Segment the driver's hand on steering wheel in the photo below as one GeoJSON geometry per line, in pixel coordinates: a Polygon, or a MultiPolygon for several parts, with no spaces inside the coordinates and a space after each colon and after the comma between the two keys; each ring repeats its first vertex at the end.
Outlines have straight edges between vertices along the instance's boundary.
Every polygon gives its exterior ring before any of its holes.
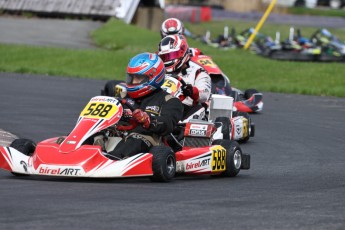
{"type": "Polygon", "coordinates": [[[145,112],[140,109],[136,109],[132,114],[133,119],[137,121],[138,123],[142,124],[143,127],[147,129],[148,128],[149,128],[151,120],[150,122],[150,116],[145,112]]]}
{"type": "Polygon", "coordinates": [[[190,84],[186,84],[186,85],[182,87],[183,94],[186,96],[192,97],[191,98],[195,101],[197,101],[199,98],[199,92],[198,88],[194,87],[190,84]]]}

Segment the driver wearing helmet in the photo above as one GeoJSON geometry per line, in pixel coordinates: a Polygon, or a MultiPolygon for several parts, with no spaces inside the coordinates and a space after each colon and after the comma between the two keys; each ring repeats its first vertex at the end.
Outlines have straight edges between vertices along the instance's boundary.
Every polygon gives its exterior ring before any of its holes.
{"type": "Polygon", "coordinates": [[[165,68],[164,64],[157,54],[149,53],[141,53],[130,59],[127,68],[127,75],[126,79],[127,95],[130,99],[133,99],[137,108],[132,113],[133,118],[139,125],[134,129],[130,131],[130,134],[120,141],[113,151],[108,152],[108,157],[121,158],[129,157],[141,152],[149,152],[150,148],[160,144],[160,137],[164,136],[172,132],[179,120],[181,120],[183,112],[183,106],[179,99],[173,97],[161,89],[161,87],[165,79],[165,68]]]}
{"type": "MultiPolygon", "coordinates": [[[[175,18],[168,18],[162,23],[160,31],[161,37],[163,38],[169,35],[185,35],[186,30],[185,29],[183,24],[179,19],[175,18]]],[[[189,51],[193,57],[194,56],[200,55],[203,53],[197,48],[193,48],[189,47],[189,51]]]]}
{"type": "Polygon", "coordinates": [[[186,84],[182,89],[183,94],[180,98],[185,107],[184,119],[187,119],[198,111],[203,109],[202,104],[208,101],[210,97],[211,91],[211,79],[203,67],[196,63],[191,60],[191,56],[187,49],[189,49],[187,41],[182,35],[169,35],[164,37],[159,44],[159,49],[158,54],[163,61],[167,72],[167,74],[171,74],[173,76],[181,77],[186,84]]]}
{"type": "MultiPolygon", "coordinates": [[[[184,36],[186,31],[187,31],[184,27],[183,23],[178,19],[176,18],[168,18],[162,23],[160,31],[161,35],[162,39],[163,38],[170,35],[182,35],[184,36]]],[[[230,95],[231,95],[232,88],[231,90],[230,80],[225,76],[215,74],[211,75],[210,75],[212,82],[212,93],[230,95]]],[[[189,52],[192,57],[198,56],[203,54],[200,49],[197,48],[193,48],[189,47],[189,52]]]]}

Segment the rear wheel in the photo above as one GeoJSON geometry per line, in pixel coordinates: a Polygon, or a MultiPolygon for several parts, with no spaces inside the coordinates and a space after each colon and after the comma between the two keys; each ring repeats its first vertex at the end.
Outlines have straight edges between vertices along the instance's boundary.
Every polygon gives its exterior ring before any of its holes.
{"type": "Polygon", "coordinates": [[[16,139],[10,144],[10,148],[11,147],[26,155],[27,156],[32,156],[35,150],[36,146],[35,142],[31,141],[33,140],[25,139],[16,139]]]}
{"type": "Polygon", "coordinates": [[[172,150],[171,148],[164,146],[153,146],[150,151],[153,155],[152,165],[153,175],[150,179],[155,182],[167,182],[171,180],[175,175],[176,169],[176,161],[175,154],[172,150]]]}
{"type": "Polygon", "coordinates": [[[236,141],[224,140],[215,140],[212,145],[220,145],[226,149],[226,169],[221,175],[221,176],[230,177],[234,177],[240,172],[242,160],[242,151],[239,145],[236,141]]]}

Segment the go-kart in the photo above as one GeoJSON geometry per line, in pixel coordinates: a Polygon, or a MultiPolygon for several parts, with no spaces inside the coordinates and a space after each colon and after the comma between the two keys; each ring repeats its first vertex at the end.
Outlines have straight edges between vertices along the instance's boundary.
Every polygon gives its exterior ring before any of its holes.
{"type": "Polygon", "coordinates": [[[230,86],[230,82],[229,79],[213,61],[209,56],[205,55],[200,55],[194,56],[191,60],[200,65],[205,69],[210,76],[212,81],[212,94],[224,95],[234,97],[234,111],[244,112],[249,113],[253,113],[262,111],[263,107],[263,97],[262,93],[260,93],[255,89],[248,89],[243,92],[239,89],[230,86]]]}
{"type": "Polygon", "coordinates": [[[326,29],[322,29],[318,30],[312,35],[310,39],[315,45],[320,46],[321,46],[322,52],[322,53],[319,59],[321,61],[345,61],[345,43],[339,39],[334,35],[326,29]]]}
{"type": "Polygon", "coordinates": [[[124,115],[124,105],[131,109],[131,105],[126,100],[103,96],[97,96],[92,98],[81,113],[75,126],[68,136],[50,138],[37,144],[27,139],[16,139],[8,146],[0,146],[0,168],[11,172],[15,175],[36,175],[78,177],[113,178],[147,176],[153,181],[168,182],[174,177],[175,173],[192,174],[207,174],[229,176],[236,176],[241,169],[250,169],[250,155],[243,153],[237,142],[228,140],[213,140],[212,138],[218,130],[213,124],[203,124],[198,121],[184,124],[184,135],[176,142],[181,147],[179,151],[174,152],[171,147],[164,145],[155,146],[148,152],[140,153],[124,159],[107,157],[107,152],[112,150],[125,134],[137,125],[130,117],[124,115]]]}
{"type": "MultiPolygon", "coordinates": [[[[248,113],[244,112],[234,112],[233,98],[225,95],[220,95],[212,94],[210,101],[206,103],[201,107],[193,113],[188,115],[184,117],[181,123],[185,123],[196,119],[205,121],[216,124],[217,126],[221,126],[221,130],[222,136],[214,136],[213,139],[222,139],[235,140],[243,143],[248,141],[250,137],[254,137],[255,133],[255,125],[252,121],[248,113]]],[[[184,81],[181,77],[171,75],[167,75],[163,84],[162,89],[169,93],[173,96],[179,98],[183,93],[181,88],[187,84],[184,81]]]]}
{"type": "Polygon", "coordinates": [[[302,37],[299,29],[297,29],[297,34],[295,34],[295,30],[292,26],[290,29],[289,38],[280,43],[280,34],[281,33],[277,32],[275,40],[267,36],[266,38],[257,39],[256,43],[259,51],[258,54],[262,56],[277,60],[302,61],[318,61],[321,54],[321,48],[312,43],[308,38],[302,37]]]}

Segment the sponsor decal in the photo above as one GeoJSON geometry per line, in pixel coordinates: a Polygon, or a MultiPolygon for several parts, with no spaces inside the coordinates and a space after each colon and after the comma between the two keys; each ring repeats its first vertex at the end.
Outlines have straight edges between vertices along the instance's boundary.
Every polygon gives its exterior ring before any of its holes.
{"type": "Polygon", "coordinates": [[[192,124],[191,124],[190,128],[193,129],[203,130],[207,130],[207,125],[192,124]]]}
{"type": "Polygon", "coordinates": [[[141,135],[134,133],[130,135],[127,137],[131,137],[133,138],[142,140],[148,147],[151,147],[152,146],[151,142],[146,139],[146,138],[141,135]]]}
{"type": "Polygon", "coordinates": [[[38,172],[39,174],[50,175],[54,175],[71,176],[76,176],[81,175],[82,171],[83,170],[79,167],[80,168],[74,167],[63,167],[45,166],[41,166],[38,168],[38,172]]]}
{"type": "Polygon", "coordinates": [[[191,129],[190,131],[190,135],[193,136],[206,136],[206,130],[191,129]]]}
{"type": "Polygon", "coordinates": [[[248,120],[245,118],[239,118],[236,123],[235,128],[237,135],[241,137],[246,137],[248,133],[248,120]]]}
{"type": "Polygon", "coordinates": [[[68,141],[65,143],[70,144],[76,144],[76,141],[68,141]]]}
{"type": "Polygon", "coordinates": [[[145,111],[148,112],[155,114],[157,114],[158,116],[160,109],[160,107],[158,106],[146,106],[145,111]]]}
{"type": "Polygon", "coordinates": [[[208,159],[200,160],[196,162],[191,162],[186,164],[186,170],[188,170],[197,169],[205,166],[209,166],[210,162],[210,158],[208,159]]]}
{"type": "Polygon", "coordinates": [[[113,98],[101,97],[95,97],[91,99],[90,102],[107,102],[116,104],[118,102],[117,100],[113,98]]]}
{"type": "Polygon", "coordinates": [[[207,132],[207,127],[209,126],[205,125],[195,124],[191,124],[190,128],[189,135],[194,136],[206,136],[207,132]]]}
{"type": "Polygon", "coordinates": [[[211,148],[212,152],[212,171],[215,172],[220,172],[226,170],[226,150],[221,146],[219,145],[211,148]]]}
{"type": "Polygon", "coordinates": [[[25,172],[28,172],[27,167],[26,161],[25,163],[22,159],[22,161],[20,161],[21,166],[22,165],[25,172]]]}

